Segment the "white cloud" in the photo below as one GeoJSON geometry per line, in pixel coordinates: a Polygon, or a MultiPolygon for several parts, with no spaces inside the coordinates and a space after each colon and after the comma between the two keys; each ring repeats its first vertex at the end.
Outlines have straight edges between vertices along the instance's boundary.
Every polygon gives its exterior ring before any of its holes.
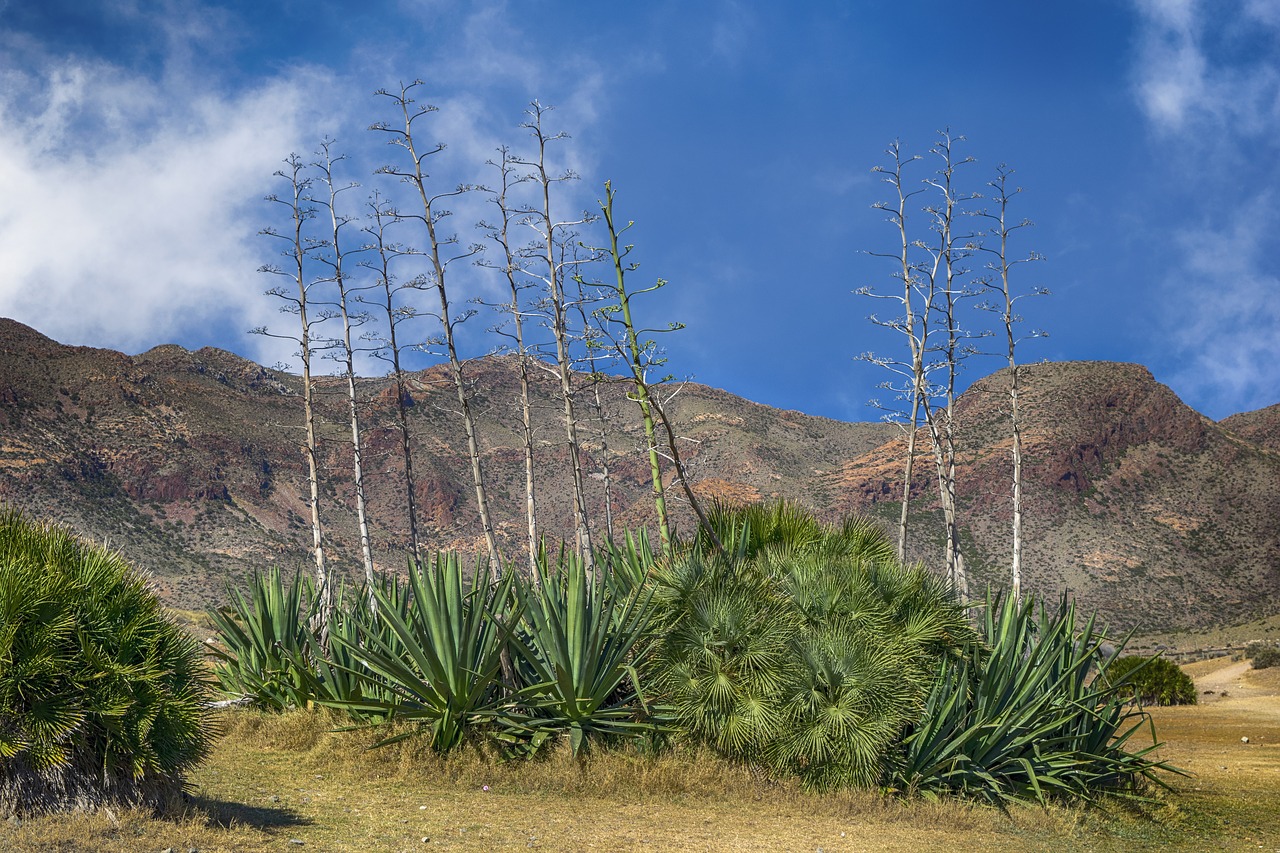
{"type": "Polygon", "coordinates": [[[1245,0],[1244,11],[1246,17],[1274,28],[1280,28],[1280,0],[1245,0]]]}
{"type": "MultiPolygon", "coordinates": [[[[163,61],[143,71],[102,58],[55,55],[33,35],[0,32],[0,243],[0,311],[62,341],[136,352],[165,342],[224,346],[268,364],[291,360],[290,346],[244,333],[249,327],[289,325],[262,291],[275,283],[256,271],[275,251],[257,232],[277,216],[261,196],[283,188],[271,176],[291,151],[309,159],[321,137],[331,135],[351,158],[343,172],[369,188],[397,191],[371,171],[400,152],[364,129],[376,119],[393,119],[391,101],[367,97],[376,87],[397,88],[404,70],[428,80],[421,98],[441,107],[424,125],[424,142],[445,141],[450,148],[430,165],[439,192],[463,183],[492,183],[493,175],[483,165],[500,144],[525,147],[524,98],[536,96],[559,107],[549,116],[554,130],[568,129],[576,138],[551,152],[555,171],[572,169],[584,177],[561,195],[564,218],[573,218],[601,193],[594,174],[598,160],[591,140],[612,71],[582,53],[548,55],[515,30],[505,4],[490,2],[463,13],[420,4],[394,28],[403,41],[376,55],[369,45],[354,44],[349,66],[341,57],[324,57],[333,67],[294,66],[233,89],[217,64],[237,34],[232,21],[194,14],[188,4],[163,0],[160,12],[143,16],[137,3],[119,5],[114,13],[156,44],[163,61]],[[423,37],[441,49],[423,49],[423,37]]],[[[478,238],[471,225],[492,213],[480,194],[457,200],[448,226],[464,245],[478,238]]],[[[460,289],[498,294],[467,261],[454,268],[460,289]]]]}
{"type": "Polygon", "coordinates": [[[1280,279],[1266,264],[1270,226],[1279,212],[1269,196],[1264,195],[1253,201],[1231,222],[1222,227],[1183,231],[1176,240],[1186,265],[1180,275],[1169,279],[1162,298],[1167,328],[1182,359],[1174,382],[1207,403],[1214,417],[1275,404],[1280,383],[1280,317],[1280,279]]]}
{"type": "Polygon", "coordinates": [[[1213,130],[1254,135],[1267,133],[1280,118],[1280,76],[1276,67],[1275,37],[1280,26],[1280,4],[1272,0],[1246,0],[1242,8],[1229,10],[1216,3],[1205,9],[1198,0],[1134,0],[1141,19],[1133,78],[1134,91],[1145,116],[1162,132],[1177,133],[1190,129],[1213,130]],[[1270,41],[1270,50],[1241,46],[1246,35],[1270,41]],[[1249,19],[1243,30],[1232,29],[1243,19],[1249,19]]]}
{"type": "Polygon", "coordinates": [[[331,85],[322,73],[303,68],[235,96],[200,90],[188,81],[168,78],[156,82],[100,62],[69,59],[49,62],[42,71],[26,75],[25,90],[43,93],[44,107],[34,112],[12,95],[0,98],[0,194],[7,208],[0,217],[0,265],[7,271],[0,283],[0,312],[63,340],[136,351],[202,328],[213,314],[228,325],[249,327],[265,320],[270,307],[259,297],[264,285],[255,272],[263,251],[255,234],[263,222],[262,193],[282,157],[306,139],[318,137],[329,117],[311,107],[313,93],[331,85]]]}
{"type": "Polygon", "coordinates": [[[1163,286],[1153,341],[1154,349],[1179,353],[1173,378],[1178,391],[1214,417],[1276,403],[1280,382],[1280,281],[1271,269],[1276,237],[1268,226],[1279,212],[1268,189],[1280,174],[1269,151],[1280,126],[1280,1],[1250,0],[1228,4],[1207,4],[1197,0],[1135,0],[1140,22],[1133,72],[1135,100],[1154,132],[1153,167],[1167,184],[1181,189],[1186,219],[1199,220],[1195,225],[1175,227],[1165,270],[1152,265],[1163,286]]]}

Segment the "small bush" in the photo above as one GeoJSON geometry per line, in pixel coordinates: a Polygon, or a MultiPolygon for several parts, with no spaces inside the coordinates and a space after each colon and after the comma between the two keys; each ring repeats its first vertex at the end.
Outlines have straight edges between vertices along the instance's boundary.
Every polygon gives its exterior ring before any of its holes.
{"type": "Polygon", "coordinates": [[[1136,655],[1119,658],[1108,669],[1107,674],[1112,684],[1117,685],[1121,692],[1140,704],[1163,706],[1197,704],[1197,696],[1193,680],[1173,662],[1161,657],[1151,658],[1136,655]]]}
{"type": "Polygon", "coordinates": [[[209,695],[199,645],[163,613],[158,597],[120,555],[77,539],[65,528],[30,522],[11,509],[0,511],[0,814],[25,814],[94,808],[104,804],[163,806],[182,790],[183,774],[206,756],[213,733],[205,707],[209,695]]]}
{"type": "Polygon", "coordinates": [[[1245,657],[1250,660],[1253,669],[1258,670],[1280,666],[1280,647],[1260,642],[1252,642],[1246,647],[1245,657]]]}

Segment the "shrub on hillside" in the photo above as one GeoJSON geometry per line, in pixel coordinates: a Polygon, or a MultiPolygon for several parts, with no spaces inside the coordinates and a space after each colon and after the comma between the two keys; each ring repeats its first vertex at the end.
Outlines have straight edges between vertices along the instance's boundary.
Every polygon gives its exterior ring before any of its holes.
{"type": "Polygon", "coordinates": [[[1280,648],[1274,645],[1258,642],[1252,642],[1247,645],[1244,656],[1251,661],[1252,668],[1257,670],[1280,666],[1280,648]]]}
{"type": "Polygon", "coordinates": [[[1173,662],[1161,657],[1151,658],[1133,655],[1119,658],[1107,669],[1107,676],[1124,694],[1140,704],[1163,706],[1197,704],[1197,696],[1193,680],[1173,662]]]}
{"type": "Polygon", "coordinates": [[[105,804],[162,806],[181,791],[184,773],[206,756],[213,732],[204,708],[209,695],[199,645],[163,613],[158,597],[120,555],[78,539],[64,528],[30,522],[12,509],[0,511],[0,814],[25,814],[98,807],[105,804]]]}

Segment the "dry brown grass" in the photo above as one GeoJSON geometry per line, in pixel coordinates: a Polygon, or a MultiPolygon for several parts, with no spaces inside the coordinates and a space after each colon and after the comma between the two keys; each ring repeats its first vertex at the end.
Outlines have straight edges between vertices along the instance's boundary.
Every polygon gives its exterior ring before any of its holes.
{"type": "Polygon", "coordinates": [[[370,733],[330,733],[334,719],[307,713],[273,716],[241,711],[226,715],[227,730],[210,761],[194,776],[195,798],[166,819],[138,813],[62,816],[0,827],[0,850],[155,851],[359,850],[363,851],[535,849],[550,850],[844,850],[867,851],[980,850],[1004,851],[1255,850],[1280,836],[1280,719],[1265,723],[1267,705],[1240,699],[1194,708],[1158,709],[1157,717],[1168,758],[1198,774],[1180,785],[1182,792],[1142,815],[1119,808],[1097,810],[1020,808],[1008,814],[963,803],[900,802],[863,791],[816,797],[704,754],[678,753],[647,757],[619,750],[579,761],[561,753],[542,761],[504,763],[472,751],[443,760],[411,741],[369,752],[370,733]]]}

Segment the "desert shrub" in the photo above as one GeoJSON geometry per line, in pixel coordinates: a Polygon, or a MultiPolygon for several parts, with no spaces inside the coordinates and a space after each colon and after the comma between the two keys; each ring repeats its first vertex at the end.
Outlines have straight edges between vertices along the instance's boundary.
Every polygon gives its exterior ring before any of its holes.
{"type": "Polygon", "coordinates": [[[668,564],[660,562],[653,571],[658,645],[647,672],[671,707],[680,730],[725,755],[798,777],[811,788],[872,784],[877,779],[885,754],[916,714],[942,656],[955,651],[971,637],[961,608],[944,583],[921,567],[899,564],[892,541],[873,523],[855,519],[838,526],[823,525],[794,505],[780,503],[770,506],[718,507],[709,515],[723,550],[701,537],[668,564]]]}
{"type": "Polygon", "coordinates": [[[1252,642],[1247,645],[1244,656],[1251,661],[1252,668],[1257,670],[1280,666],[1280,647],[1266,643],[1252,642]]]}
{"type": "Polygon", "coordinates": [[[1193,680],[1176,664],[1162,657],[1147,657],[1134,655],[1121,657],[1113,662],[1107,670],[1107,676],[1121,694],[1140,704],[1163,706],[1197,704],[1197,694],[1193,680]]]}
{"type": "Polygon", "coordinates": [[[918,719],[907,731],[886,769],[886,783],[892,790],[933,796],[950,793],[998,804],[1029,798],[1043,803],[1051,798],[1093,800],[1103,792],[1134,794],[1145,779],[1160,783],[1155,771],[1174,769],[1149,757],[1155,746],[1129,751],[1125,747],[1131,736],[1149,723],[1149,716],[1129,704],[1128,697],[1109,677],[1113,658],[1102,654],[1105,638],[1090,619],[1079,625],[1073,605],[1063,599],[1055,609],[1029,598],[1021,603],[989,596],[982,628],[983,640],[961,657],[944,657],[936,680],[918,719]]]}
{"type": "Polygon", "coordinates": [[[0,511],[0,813],[32,813],[94,807],[106,804],[162,806],[182,790],[184,773],[206,756],[213,734],[205,708],[210,693],[198,644],[165,615],[156,595],[120,554],[82,541],[62,527],[31,522],[12,510],[0,511]]]}

